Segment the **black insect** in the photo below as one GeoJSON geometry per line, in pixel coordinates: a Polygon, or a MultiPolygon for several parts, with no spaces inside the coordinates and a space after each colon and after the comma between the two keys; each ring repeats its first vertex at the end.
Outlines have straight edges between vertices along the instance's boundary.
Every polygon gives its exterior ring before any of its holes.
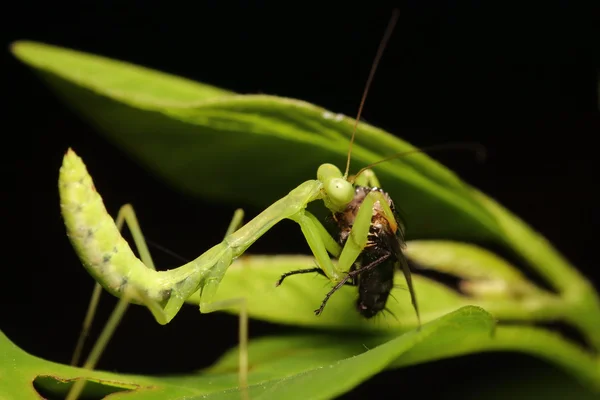
{"type": "MultiPolygon", "coordinates": [[[[358,312],[366,318],[372,318],[385,308],[390,293],[394,286],[394,275],[397,268],[402,269],[411,295],[412,303],[418,318],[420,320],[416,298],[412,283],[411,272],[406,258],[402,251],[405,245],[404,234],[404,224],[397,212],[391,197],[380,188],[356,186],[354,198],[342,212],[334,213],[333,218],[339,229],[338,243],[343,247],[350,234],[358,211],[367,194],[372,191],[379,191],[387,201],[393,215],[386,215],[378,203],[375,203],[366,245],[345,278],[328,292],[318,310],[314,310],[316,315],[321,314],[329,298],[344,285],[348,285],[358,287],[358,298],[356,304],[358,312]]],[[[315,272],[324,275],[323,271],[319,268],[291,271],[281,276],[278,286],[287,276],[315,272]]]]}
{"type": "MultiPolygon", "coordinates": [[[[380,188],[373,188],[357,186],[353,200],[343,212],[332,215],[340,230],[339,242],[343,247],[351,231],[358,210],[367,194],[371,191],[378,191],[382,193],[387,201],[393,214],[394,221],[389,221],[390,216],[386,216],[381,208],[375,204],[366,246],[351,269],[349,274],[353,277],[349,284],[358,287],[357,311],[366,318],[371,318],[384,309],[391,291],[394,285],[394,272],[397,267],[402,267],[409,282],[409,287],[413,288],[407,262],[402,250],[404,246],[404,225],[397,212],[390,196],[380,188]]],[[[413,295],[413,304],[417,310],[415,299],[413,295]]]]}

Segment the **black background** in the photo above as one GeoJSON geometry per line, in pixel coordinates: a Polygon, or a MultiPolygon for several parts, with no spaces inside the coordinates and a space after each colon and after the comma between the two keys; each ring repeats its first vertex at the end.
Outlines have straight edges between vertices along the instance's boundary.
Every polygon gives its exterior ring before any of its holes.
{"type": "MultiPolygon", "coordinates": [[[[1,329],[10,339],[30,353],[59,362],[68,363],[94,282],[79,265],[65,236],[59,210],[56,186],[58,168],[64,151],[71,145],[85,160],[112,213],[124,202],[133,202],[147,237],[189,259],[219,241],[234,209],[245,204],[211,204],[176,194],[108,143],[54,97],[35,75],[9,53],[10,41],[31,39],[128,61],[243,93],[266,93],[302,99],[348,115],[354,116],[374,54],[393,7],[374,8],[347,4],[327,9],[323,4],[301,10],[209,2],[191,6],[107,1],[85,8],[66,3],[20,4],[5,14],[2,60],[3,113],[2,162],[3,267],[1,276],[1,329]]],[[[600,127],[598,107],[599,39],[592,8],[555,5],[526,9],[522,6],[493,6],[490,2],[448,3],[408,2],[400,5],[401,16],[376,76],[364,113],[364,119],[419,146],[460,141],[478,141],[488,148],[488,160],[481,166],[462,154],[434,155],[467,181],[499,201],[544,235],[599,287],[595,231],[598,221],[596,183],[596,137],[600,127]]],[[[98,368],[127,372],[148,373],[187,371],[209,365],[226,349],[236,344],[237,318],[216,313],[202,316],[190,305],[167,326],[158,326],[145,308],[132,307],[98,368]]],[[[541,367],[525,357],[488,355],[470,357],[385,373],[354,391],[358,397],[384,384],[389,394],[418,388],[420,394],[449,391],[451,378],[468,377],[469,385],[513,370],[513,382],[520,368],[541,367]]],[[[253,253],[287,253],[308,251],[294,224],[284,224],[268,234],[251,249],[253,253]]],[[[159,266],[172,267],[180,261],[151,248],[159,266]]],[[[251,334],[257,335],[285,329],[252,321],[251,334]]],[[[105,318],[115,300],[104,295],[99,318],[105,318]]],[[[246,206],[248,218],[260,211],[246,206]]]]}

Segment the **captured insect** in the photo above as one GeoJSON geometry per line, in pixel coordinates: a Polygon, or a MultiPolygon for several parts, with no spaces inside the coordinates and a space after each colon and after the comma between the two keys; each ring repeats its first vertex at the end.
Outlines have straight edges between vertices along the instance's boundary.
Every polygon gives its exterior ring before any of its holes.
{"type": "MultiPolygon", "coordinates": [[[[363,250],[350,268],[345,278],[333,287],[326,295],[320,307],[314,313],[319,316],[323,311],[329,298],[344,285],[358,286],[358,297],[356,305],[358,312],[366,318],[371,318],[384,309],[394,285],[395,269],[401,268],[407,281],[413,306],[420,326],[420,318],[410,270],[402,249],[405,245],[404,234],[404,224],[397,213],[391,197],[378,186],[376,178],[372,175],[370,181],[363,186],[356,186],[354,198],[343,211],[334,213],[333,218],[339,229],[338,241],[341,247],[345,245],[356,223],[364,223],[364,220],[356,220],[366,197],[372,192],[376,192],[378,197],[382,197],[373,205],[371,215],[367,214],[368,220],[368,232],[367,241],[363,250]]],[[[324,273],[318,268],[312,268],[292,271],[283,274],[276,285],[279,286],[288,276],[310,273],[324,273]]]]}
{"type": "MultiPolygon", "coordinates": [[[[394,269],[399,266],[405,275],[415,311],[419,317],[417,302],[410,271],[402,252],[404,229],[402,221],[398,218],[391,198],[382,190],[370,166],[362,169],[353,177],[348,177],[352,146],[366,96],[379,60],[398,17],[395,10],[379,48],[364,91],[350,142],[345,173],[332,164],[322,164],[317,171],[316,178],[302,183],[243,225],[243,211],[237,210],[222,242],[212,247],[195,259],[177,268],[165,271],[156,271],[133,209],[129,204],[121,207],[115,221],[108,213],[81,158],[71,148],[66,152],[59,174],[59,189],[61,209],[68,237],[84,267],[97,282],[74,357],[75,364],[94,312],[102,287],[120,299],[83,367],[94,367],[130,302],[146,306],[159,324],[167,324],[173,319],[188,298],[199,291],[200,295],[199,309],[202,314],[239,306],[239,384],[242,396],[247,399],[248,375],[248,318],[246,300],[242,297],[217,302],[213,300],[221,281],[229,266],[274,225],[287,218],[298,223],[319,267],[315,269],[335,284],[316,314],[322,312],[329,297],[344,284],[359,286],[358,311],[367,318],[383,310],[393,284],[394,269]],[[308,204],[320,199],[333,215],[341,232],[337,241],[332,237],[320,221],[306,209],[308,204]],[[141,257],[136,256],[120,232],[126,222],[141,257]],[[331,256],[337,259],[337,264],[332,261],[331,256]]],[[[76,399],[85,381],[79,380],[67,398],[76,399]]],[[[417,149],[388,157],[381,162],[403,155],[425,151],[417,149]]],[[[293,271],[285,276],[305,272],[293,271]]]]}
{"type": "MultiPolygon", "coordinates": [[[[356,185],[352,197],[345,207],[336,209],[329,207],[339,230],[337,244],[345,249],[347,244],[356,246],[355,251],[352,255],[344,258],[342,253],[338,253],[340,258],[338,268],[348,272],[326,295],[319,308],[315,310],[315,315],[321,315],[330,297],[344,285],[358,286],[357,310],[364,317],[371,318],[384,309],[388,298],[394,286],[394,275],[397,267],[403,271],[419,325],[421,324],[416,295],[412,282],[411,272],[402,250],[405,245],[404,234],[404,223],[398,215],[393,201],[389,195],[380,188],[379,182],[372,170],[372,165],[361,170],[346,181],[356,185]],[[356,255],[356,248],[360,250],[356,255]]],[[[375,71],[397,19],[397,11],[395,11],[379,46],[361,101],[354,128],[355,132],[375,71]]],[[[291,271],[282,275],[275,286],[280,286],[288,276],[315,273],[328,276],[320,267],[291,271]]],[[[352,143],[354,139],[354,132],[351,139],[344,179],[348,177],[352,143]]]]}

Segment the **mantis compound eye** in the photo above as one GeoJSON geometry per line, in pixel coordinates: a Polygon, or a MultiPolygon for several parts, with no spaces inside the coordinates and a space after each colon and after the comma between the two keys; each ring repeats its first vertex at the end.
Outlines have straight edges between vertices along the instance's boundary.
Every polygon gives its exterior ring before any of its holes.
{"type": "Polygon", "coordinates": [[[354,197],[354,190],[352,184],[342,178],[334,178],[330,179],[326,186],[326,191],[329,196],[331,203],[340,208],[344,208],[351,202],[354,197]]]}

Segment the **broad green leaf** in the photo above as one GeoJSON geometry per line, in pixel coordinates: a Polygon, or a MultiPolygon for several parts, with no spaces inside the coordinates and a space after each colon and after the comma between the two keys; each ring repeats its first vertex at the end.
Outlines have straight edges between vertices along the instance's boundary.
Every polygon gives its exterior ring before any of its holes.
{"type": "MultiPolygon", "coordinates": [[[[541,328],[494,327],[493,319],[482,309],[475,307],[465,307],[423,326],[421,331],[414,330],[397,337],[389,336],[371,336],[308,334],[261,338],[250,342],[249,354],[251,366],[249,391],[251,399],[294,398],[332,398],[348,391],[381,370],[408,366],[428,361],[484,351],[514,351],[532,355],[551,362],[580,381],[588,391],[600,393],[600,372],[594,359],[556,335],[550,335],[541,328]]],[[[179,376],[153,377],[82,370],[37,358],[24,352],[0,333],[0,358],[12,362],[0,364],[0,394],[25,400],[38,398],[31,382],[46,394],[63,395],[74,380],[85,378],[91,382],[86,387],[88,394],[98,396],[114,392],[111,398],[136,399],[172,399],[185,397],[192,399],[240,399],[237,387],[237,358],[235,349],[224,355],[215,365],[197,373],[179,376]]],[[[510,394],[517,394],[521,391],[516,387],[510,394]]],[[[504,384],[499,376],[496,383],[504,384]]],[[[585,389],[577,388],[579,392],[585,393],[585,389]]]]}
{"type": "Polygon", "coordinates": [[[441,240],[413,240],[407,243],[405,253],[411,261],[418,263],[420,267],[434,269],[438,271],[456,275],[468,279],[503,280],[513,284],[520,283],[527,280],[523,274],[506,261],[495,254],[483,248],[469,243],[441,240]]]}
{"type": "MultiPolygon", "coordinates": [[[[331,297],[323,313],[317,318],[314,313],[331,287],[327,279],[317,274],[299,275],[287,278],[280,287],[275,287],[275,283],[283,273],[298,269],[310,268],[314,266],[314,259],[309,256],[251,256],[240,257],[230,266],[219,287],[215,300],[219,301],[242,296],[246,299],[250,317],[275,323],[295,325],[324,329],[387,333],[401,332],[413,329],[417,326],[415,312],[411,304],[408,290],[400,287],[392,291],[392,297],[387,303],[390,313],[383,313],[368,321],[357,312],[354,305],[357,297],[356,287],[344,286],[331,297]]],[[[424,321],[431,321],[468,303],[457,293],[438,283],[416,275],[415,286],[420,302],[421,315],[424,321]]],[[[186,301],[193,304],[199,304],[199,295],[196,293],[186,301]]],[[[401,287],[404,279],[401,274],[396,277],[396,281],[401,287]]],[[[237,313],[238,308],[231,308],[228,312],[237,313]]]]}
{"type": "MultiPolygon", "coordinates": [[[[331,287],[327,279],[316,273],[289,277],[281,286],[275,288],[275,283],[284,272],[314,267],[314,258],[305,255],[287,256],[270,256],[248,255],[237,259],[228,269],[217,292],[215,301],[241,297],[246,298],[249,317],[276,323],[330,330],[366,332],[388,334],[414,329],[418,325],[402,273],[397,272],[395,279],[396,287],[392,291],[386,306],[389,312],[383,312],[372,319],[364,319],[355,309],[357,294],[356,288],[349,286],[342,287],[330,298],[323,313],[317,317],[313,314],[331,287]]],[[[414,273],[413,278],[423,322],[430,321],[464,306],[475,305],[485,309],[501,322],[513,322],[568,321],[568,306],[559,298],[534,287],[530,290],[516,295],[475,297],[463,294],[441,283],[414,273]]],[[[458,249],[464,262],[469,260],[469,254],[462,244],[458,244],[458,249]]],[[[199,304],[199,296],[197,292],[186,301],[195,305],[199,304]]],[[[480,260],[482,253],[478,248],[472,256],[472,260],[480,260]]],[[[442,243],[443,251],[448,252],[449,243],[442,243]]],[[[230,308],[227,312],[237,314],[239,308],[230,308]]],[[[431,245],[430,250],[435,251],[431,245]]]]}
{"type": "MultiPolygon", "coordinates": [[[[421,347],[420,353],[427,351],[422,344],[461,331],[461,337],[472,337],[476,341],[493,333],[494,321],[488,313],[478,307],[465,307],[424,325],[420,331],[414,330],[382,343],[383,338],[359,336],[310,335],[261,339],[251,343],[249,354],[251,364],[249,393],[251,399],[328,399],[344,393],[395,362],[411,349],[421,347]],[[371,350],[365,350],[364,343],[372,344],[371,350]]],[[[237,374],[234,354],[227,355],[214,366],[200,373],[187,376],[161,377],[148,377],[83,370],[40,359],[24,352],[0,333],[0,356],[11,363],[0,363],[0,385],[3,395],[27,400],[39,398],[32,385],[33,381],[47,391],[65,392],[68,386],[62,383],[84,378],[97,382],[88,389],[97,394],[113,390],[129,390],[113,394],[111,398],[142,399],[170,399],[179,398],[240,399],[237,389],[237,374]]]]}
{"type": "MultiPolygon", "coordinates": [[[[312,179],[319,164],[327,161],[344,167],[353,119],[298,100],[262,95],[242,95],[133,65],[74,51],[32,42],[17,42],[12,48],[14,54],[31,67],[71,106],[111,140],[146,167],[181,191],[206,198],[266,206],[306,179],[312,179]],[[269,183],[256,190],[256,181],[269,183]],[[204,171],[219,171],[215,175],[204,171]]],[[[453,173],[421,153],[376,166],[377,176],[408,218],[408,237],[413,238],[448,238],[478,242],[489,241],[502,245],[533,266],[559,293],[551,294],[532,288],[514,268],[491,254],[465,246],[461,249],[431,244],[436,252],[420,260],[470,281],[472,299],[429,279],[418,277],[415,283],[425,321],[435,324],[441,316],[471,303],[483,307],[500,320],[538,321],[562,319],[575,325],[596,349],[600,349],[600,300],[593,288],[546,240],[493,200],[462,182],[453,173]],[[487,283],[523,283],[525,297],[514,296],[504,289],[499,296],[489,296],[494,286],[472,286],[475,277],[488,276],[487,283]],[[444,254],[453,256],[452,262],[438,262],[444,254]]],[[[333,329],[379,332],[406,332],[415,327],[416,323],[406,290],[397,289],[393,293],[397,300],[387,302],[394,315],[372,321],[361,320],[351,306],[357,291],[345,287],[333,297],[322,316],[317,318],[312,314],[329,288],[325,280],[320,288],[318,277],[295,277],[276,289],[269,285],[293,263],[306,264],[308,259],[273,259],[273,269],[253,268],[251,259],[242,259],[230,268],[219,291],[221,298],[244,295],[249,299],[251,316],[276,322],[333,329]]],[[[411,145],[375,127],[361,122],[358,128],[352,163],[352,171],[397,152],[415,149],[411,145]]],[[[547,356],[548,348],[553,342],[542,338],[533,349],[517,348],[521,351],[539,352],[558,364],[573,364],[571,371],[591,381],[598,378],[598,361],[570,350],[565,352],[566,358],[547,356]]],[[[496,347],[498,342],[474,341],[481,344],[479,350],[515,348],[507,345],[496,347]]],[[[428,348],[442,352],[454,347],[442,340],[428,348]]],[[[519,334],[529,337],[528,331],[519,331],[510,341],[519,343],[519,334]]],[[[428,356],[414,358],[423,361],[434,359],[428,356]]],[[[469,351],[478,350],[463,343],[463,347],[469,351]]],[[[230,391],[218,396],[235,396],[230,391]]]]}
{"type": "MultiPolygon", "coordinates": [[[[443,335],[432,335],[426,340],[422,340],[388,365],[387,370],[426,362],[434,360],[435,355],[439,356],[436,360],[482,352],[511,351],[531,356],[546,362],[546,366],[551,365],[575,378],[569,382],[574,393],[582,393],[591,398],[600,392],[600,371],[597,367],[596,360],[576,346],[566,341],[558,335],[539,328],[496,326],[493,332],[485,329],[470,332],[465,337],[463,329],[450,329],[443,335]]],[[[285,338],[280,339],[279,345],[275,345],[272,338],[257,339],[253,345],[258,357],[271,358],[271,353],[278,355],[290,347],[285,338]]],[[[234,370],[237,364],[237,354],[234,348],[207,371],[217,372],[234,370]]],[[[314,336],[299,335],[286,338],[295,342],[294,348],[303,348],[309,340],[315,340],[314,336]]],[[[362,344],[368,348],[376,347],[381,339],[375,336],[362,338],[362,344]]],[[[521,388],[503,391],[507,397],[521,395],[521,388]]],[[[536,380],[536,375],[528,371],[521,378],[521,383],[528,384],[530,375],[536,380]]],[[[504,386],[504,376],[495,376],[497,385],[504,386]]],[[[322,336],[323,343],[326,347],[330,336],[322,336]]],[[[454,398],[455,392],[450,392],[447,397],[454,398]]],[[[552,399],[562,397],[551,396],[546,398],[552,399]]],[[[474,320],[475,325],[479,325],[480,321],[474,320]]],[[[557,375],[557,383],[561,381],[557,375]]]]}
{"type": "MultiPolygon", "coordinates": [[[[304,180],[314,178],[317,167],[326,161],[343,167],[354,120],[299,100],[263,95],[242,95],[130,64],[45,44],[23,41],[12,44],[13,54],[32,68],[72,107],[112,141],[149,169],[181,191],[211,199],[262,206],[269,205],[304,180]],[[265,182],[258,191],[256,181],[265,182]]],[[[528,263],[571,304],[570,319],[596,349],[600,349],[600,298],[590,283],[583,277],[539,234],[487,196],[464,183],[450,171],[424,154],[414,154],[375,167],[381,182],[407,217],[407,238],[451,238],[455,240],[496,243],[511,251],[528,263]]],[[[352,171],[397,152],[414,150],[410,144],[366,123],[359,123],[353,152],[352,171]]],[[[322,217],[324,210],[322,206],[316,213],[322,217]]],[[[479,292],[492,289],[478,287],[479,292]]]]}
{"type": "Polygon", "coordinates": [[[405,253],[409,259],[423,269],[432,269],[447,274],[462,278],[461,289],[467,293],[474,296],[493,299],[513,298],[530,295],[535,296],[540,296],[544,295],[543,291],[534,285],[517,269],[508,262],[492,252],[473,244],[441,240],[408,241],[405,253]]]}
{"type": "MultiPolygon", "coordinates": [[[[462,337],[458,331],[454,331],[454,337],[450,334],[435,339],[422,344],[427,350],[419,353],[419,345],[414,348],[403,357],[396,360],[392,367],[408,365],[419,362],[419,358],[426,354],[437,354],[442,358],[451,357],[480,352],[489,352],[508,351],[525,353],[560,367],[590,389],[600,393],[600,365],[596,359],[577,345],[571,343],[560,335],[540,328],[521,326],[506,326],[498,325],[493,335],[485,336],[481,335],[477,339],[462,337]]],[[[431,361],[430,357],[424,361],[431,361]]]]}
{"type": "MultiPolygon", "coordinates": [[[[196,195],[217,200],[250,203],[260,206],[268,205],[305,180],[314,178],[320,163],[329,162],[344,167],[354,120],[299,100],[263,95],[240,95],[133,65],[66,49],[32,42],[17,42],[11,47],[14,54],[41,74],[42,78],[72,107],[90,121],[113,142],[124,149],[145,166],[181,190],[196,195]],[[269,182],[257,190],[257,182],[269,182]],[[220,171],[207,175],[206,171],[220,171]]],[[[424,154],[415,154],[376,167],[380,180],[395,198],[402,199],[401,208],[408,217],[410,237],[449,236],[460,238],[497,238],[500,233],[494,220],[470,195],[470,189],[451,172],[424,154]]],[[[396,152],[414,150],[413,146],[375,127],[362,123],[358,127],[352,162],[352,171],[396,152]]]]}

